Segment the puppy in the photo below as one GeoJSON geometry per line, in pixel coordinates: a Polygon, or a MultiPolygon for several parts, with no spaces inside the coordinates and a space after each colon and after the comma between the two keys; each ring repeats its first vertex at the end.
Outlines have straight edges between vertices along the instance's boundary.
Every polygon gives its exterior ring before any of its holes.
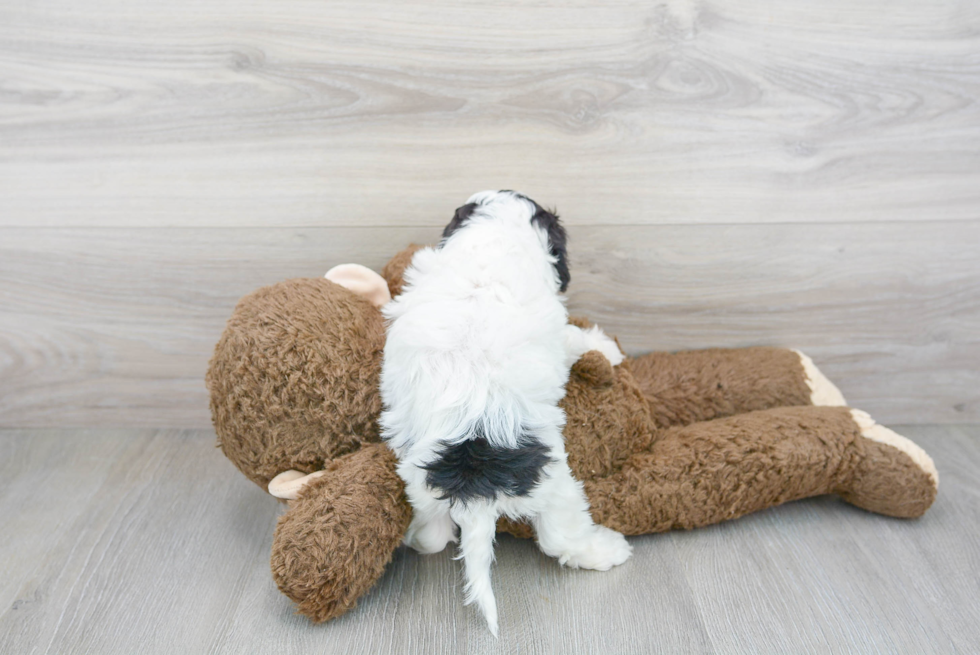
{"type": "Polygon", "coordinates": [[[588,350],[599,350],[616,366],[623,360],[617,345],[597,328],[585,331],[569,324],[562,296],[570,280],[565,248],[567,238],[557,216],[522,195],[508,191],[488,191],[473,195],[453,216],[438,247],[418,250],[405,274],[405,291],[383,309],[389,324],[380,385],[384,409],[381,417],[382,435],[399,459],[398,470],[414,512],[404,543],[423,553],[440,552],[458,534],[466,581],[466,604],[477,603],[492,633],[497,636],[497,612],[490,576],[497,517],[530,520],[542,551],[567,566],[606,570],[627,560],[632,550],[621,534],[593,523],[582,485],[570,474],[562,434],[565,417],[559,406],[571,366],[588,350]]]}

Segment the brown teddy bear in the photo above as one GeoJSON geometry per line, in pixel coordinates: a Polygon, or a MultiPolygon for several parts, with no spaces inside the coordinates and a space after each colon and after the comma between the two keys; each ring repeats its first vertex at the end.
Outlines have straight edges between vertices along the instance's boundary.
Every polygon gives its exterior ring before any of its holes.
{"type": "MultiPolygon", "coordinates": [[[[747,348],[647,354],[614,367],[597,351],[588,352],[574,365],[562,405],[568,417],[564,432],[571,470],[584,483],[595,521],[627,535],[695,528],[805,497],[832,493],[871,512],[906,518],[922,516],[935,499],[939,477],[929,456],[912,442],[875,423],[866,413],[847,408],[839,392],[801,352],[774,348],[747,348]]],[[[275,529],[271,568],[278,587],[315,621],[325,621],[346,612],[379,578],[406,531],[411,515],[393,455],[379,439],[379,380],[385,336],[380,306],[401,290],[401,275],[419,246],[411,246],[384,267],[383,278],[363,267],[347,265],[333,269],[326,279],[294,279],[261,289],[240,300],[216,348],[207,375],[214,424],[222,451],[250,480],[291,503],[275,529]]],[[[530,527],[502,520],[497,528],[521,537],[533,537],[530,527]]]]}

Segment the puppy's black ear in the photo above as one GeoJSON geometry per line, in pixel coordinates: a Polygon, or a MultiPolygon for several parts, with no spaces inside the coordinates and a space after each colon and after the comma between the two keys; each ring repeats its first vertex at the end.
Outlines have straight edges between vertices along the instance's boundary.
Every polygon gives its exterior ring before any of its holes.
{"type": "Polygon", "coordinates": [[[552,254],[557,260],[554,265],[560,281],[560,292],[566,292],[570,280],[570,274],[568,266],[567,247],[567,236],[564,228],[561,224],[557,213],[549,212],[537,205],[537,211],[531,219],[532,223],[545,230],[547,234],[552,254]]]}
{"type": "Polygon", "coordinates": [[[446,239],[463,226],[468,221],[477,205],[476,203],[469,203],[460,207],[456,210],[453,218],[443,231],[442,238],[446,239]]]}

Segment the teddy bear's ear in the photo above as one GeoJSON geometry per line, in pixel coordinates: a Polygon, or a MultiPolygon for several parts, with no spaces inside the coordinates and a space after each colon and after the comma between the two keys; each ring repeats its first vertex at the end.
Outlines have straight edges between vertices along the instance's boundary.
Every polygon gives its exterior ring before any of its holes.
{"type": "Polygon", "coordinates": [[[275,476],[268,484],[268,490],[271,495],[277,498],[285,500],[294,500],[298,498],[299,493],[309,482],[318,477],[326,473],[322,470],[307,474],[294,470],[289,470],[275,476]]]}
{"type": "Polygon", "coordinates": [[[392,299],[385,279],[377,273],[366,267],[358,264],[341,264],[330,269],[325,275],[326,279],[350,290],[368,300],[377,307],[381,307],[392,299]]]}

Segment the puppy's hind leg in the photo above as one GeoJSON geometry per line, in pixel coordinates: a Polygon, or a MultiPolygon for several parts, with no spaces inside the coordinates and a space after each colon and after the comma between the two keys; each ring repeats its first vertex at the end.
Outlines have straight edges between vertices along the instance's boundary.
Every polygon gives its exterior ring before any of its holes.
{"type": "Polygon", "coordinates": [[[457,541],[455,534],[455,525],[447,512],[435,515],[423,524],[415,524],[406,535],[405,544],[422,554],[432,554],[442,552],[448,543],[457,541]]]}
{"type": "Polygon", "coordinates": [[[607,570],[626,561],[631,556],[631,547],[622,534],[593,522],[581,483],[574,479],[565,459],[553,461],[535,495],[542,509],[532,519],[540,549],[547,555],[558,558],[560,564],[574,568],[584,568],[598,570],[607,570]]]}
{"type": "Polygon", "coordinates": [[[483,614],[494,637],[498,636],[498,621],[497,608],[491,584],[491,567],[494,557],[493,552],[497,513],[489,503],[481,501],[472,501],[467,504],[455,503],[451,506],[450,513],[452,518],[460,528],[460,552],[459,559],[463,560],[466,581],[465,588],[465,604],[475,603],[483,614]]]}
{"type": "Polygon", "coordinates": [[[403,541],[404,544],[423,554],[434,554],[442,551],[450,541],[456,541],[455,526],[449,514],[449,502],[439,497],[425,484],[424,471],[412,465],[399,466],[399,473],[406,482],[406,493],[413,508],[413,517],[403,541]]]}

